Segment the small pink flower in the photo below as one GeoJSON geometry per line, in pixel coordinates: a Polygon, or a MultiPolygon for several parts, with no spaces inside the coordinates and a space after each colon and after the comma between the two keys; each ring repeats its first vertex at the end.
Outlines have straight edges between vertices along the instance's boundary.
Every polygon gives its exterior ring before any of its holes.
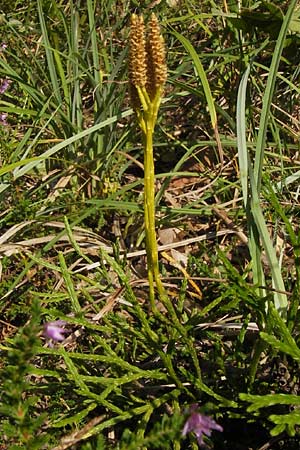
{"type": "Polygon", "coordinates": [[[58,320],[56,321],[49,322],[44,324],[44,327],[43,334],[45,338],[50,339],[54,341],[63,341],[65,338],[64,334],[68,332],[63,328],[66,324],[66,322],[62,320],[58,320]]]}
{"type": "Polygon", "coordinates": [[[213,429],[222,432],[223,428],[214,421],[213,419],[198,412],[198,406],[199,405],[195,404],[190,407],[190,414],[184,426],[182,433],[183,437],[187,435],[187,433],[192,432],[196,435],[199,446],[204,446],[203,435],[210,437],[213,429]]]}
{"type": "Polygon", "coordinates": [[[7,113],[0,113],[0,125],[7,126],[8,124],[7,119],[6,121],[7,117],[7,113]]]}
{"type": "Polygon", "coordinates": [[[4,79],[0,85],[0,94],[6,93],[5,92],[9,87],[12,81],[8,79],[4,79]]]}

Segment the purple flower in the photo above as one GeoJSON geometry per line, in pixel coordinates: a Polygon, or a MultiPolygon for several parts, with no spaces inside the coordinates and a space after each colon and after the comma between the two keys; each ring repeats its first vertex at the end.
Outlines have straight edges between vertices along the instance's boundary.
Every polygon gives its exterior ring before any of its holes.
{"type": "Polygon", "coordinates": [[[7,44],[6,43],[2,43],[0,46],[0,51],[5,50],[7,48],[7,44]]]}
{"type": "Polygon", "coordinates": [[[7,113],[0,113],[0,125],[7,126],[8,124],[7,119],[6,121],[7,117],[7,113]]]}
{"type": "MultiPolygon", "coordinates": [[[[11,83],[11,80],[7,79],[4,79],[0,84],[0,94],[6,93],[5,92],[11,83]]],[[[5,126],[9,125],[8,124],[6,118],[7,120],[7,114],[5,113],[0,113],[0,125],[5,126]]],[[[1,47],[0,45],[0,49],[3,48],[3,44],[4,45],[3,43],[1,47]]]]}
{"type": "Polygon", "coordinates": [[[65,338],[64,333],[68,332],[63,328],[66,324],[66,322],[62,320],[56,320],[58,321],[54,321],[46,323],[44,325],[43,335],[48,339],[50,339],[54,341],[63,341],[65,338]]]}
{"type": "Polygon", "coordinates": [[[204,444],[203,439],[203,435],[210,437],[213,429],[222,432],[223,428],[214,421],[213,419],[198,412],[198,406],[199,405],[195,404],[190,407],[190,414],[184,426],[182,433],[183,437],[187,435],[187,433],[192,432],[196,435],[199,446],[203,446],[204,444]]]}
{"type": "Polygon", "coordinates": [[[11,83],[11,80],[7,79],[6,78],[3,82],[2,80],[2,84],[0,84],[0,94],[3,94],[8,88],[11,83]]]}

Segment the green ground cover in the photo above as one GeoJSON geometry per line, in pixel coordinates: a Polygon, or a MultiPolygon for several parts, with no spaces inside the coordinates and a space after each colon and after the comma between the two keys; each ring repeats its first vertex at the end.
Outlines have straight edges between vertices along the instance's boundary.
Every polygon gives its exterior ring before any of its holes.
{"type": "Polygon", "coordinates": [[[211,0],[165,0],[140,2],[136,0],[40,0],[30,1],[4,0],[0,8],[0,449],[78,449],[89,450],[112,449],[191,449],[274,450],[299,448],[300,411],[299,388],[299,327],[300,263],[299,211],[299,109],[300,7],[297,1],[211,0]],[[150,166],[143,156],[146,132],[129,95],[129,32],[131,14],[142,15],[148,24],[154,12],[158,18],[166,46],[168,73],[153,135],[155,176],[144,183],[144,169],[150,166]],[[156,241],[151,221],[151,211],[155,212],[156,241]]]}

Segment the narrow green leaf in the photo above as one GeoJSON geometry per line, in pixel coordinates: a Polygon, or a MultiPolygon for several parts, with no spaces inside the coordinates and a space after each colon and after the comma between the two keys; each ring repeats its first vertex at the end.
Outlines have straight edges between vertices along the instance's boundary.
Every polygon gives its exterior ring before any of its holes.
{"type": "Polygon", "coordinates": [[[63,103],[62,102],[56,69],[54,59],[52,46],[50,44],[43,8],[43,4],[42,0],[37,0],[37,6],[39,17],[42,34],[44,43],[49,72],[53,90],[55,96],[59,104],[63,103]]]}
{"type": "Polygon", "coordinates": [[[273,55],[268,78],[263,100],[263,104],[259,127],[255,156],[254,171],[254,179],[256,184],[258,195],[260,194],[262,170],[268,123],[271,105],[274,94],[276,79],[282,53],[287,32],[289,28],[289,25],[292,19],[295,8],[297,4],[297,0],[292,0],[290,4],[285,17],[282,23],[281,29],[277,40],[273,55]]]}
{"type": "Polygon", "coordinates": [[[269,233],[259,201],[256,185],[252,171],[250,173],[250,179],[252,195],[251,202],[251,212],[252,214],[265,250],[272,275],[273,286],[276,291],[274,293],[274,304],[276,309],[282,317],[286,317],[288,304],[285,292],[285,287],[276,253],[272,242],[269,233]]]}
{"type": "Polygon", "coordinates": [[[65,259],[63,255],[63,253],[59,252],[59,260],[61,268],[62,275],[64,279],[66,286],[67,290],[69,294],[72,305],[72,307],[75,313],[81,311],[81,308],[72,279],[69,271],[67,267],[65,259]]]}
{"type": "Polygon", "coordinates": [[[204,68],[196,51],[190,41],[182,35],[176,31],[172,31],[172,34],[182,43],[186,50],[190,55],[192,59],[197,73],[201,81],[204,91],[209,111],[213,130],[215,130],[217,123],[217,118],[215,106],[214,101],[206,74],[204,68]]]}
{"type": "Polygon", "coordinates": [[[236,124],[237,122],[237,145],[238,149],[239,169],[240,179],[242,187],[242,191],[244,204],[244,207],[247,208],[248,200],[248,170],[249,158],[247,145],[246,134],[246,116],[245,109],[246,99],[247,85],[250,72],[250,65],[249,65],[241,80],[238,92],[237,103],[236,124]]]}

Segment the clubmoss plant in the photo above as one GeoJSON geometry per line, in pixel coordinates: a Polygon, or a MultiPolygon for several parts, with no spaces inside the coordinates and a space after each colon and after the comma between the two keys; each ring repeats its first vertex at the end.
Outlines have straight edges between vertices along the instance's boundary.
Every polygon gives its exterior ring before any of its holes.
{"type": "Polygon", "coordinates": [[[159,107],[161,102],[164,86],[167,76],[167,69],[165,57],[165,47],[163,38],[161,34],[158,21],[156,16],[153,13],[148,24],[148,32],[146,33],[143,17],[133,14],[131,20],[129,43],[129,66],[130,92],[132,105],[137,117],[138,124],[142,131],[144,148],[144,215],[149,286],[150,294],[150,302],[153,310],[155,309],[154,294],[154,285],[155,283],[161,300],[165,297],[164,290],[159,274],[158,255],[155,227],[155,192],[154,169],[153,146],[153,135],[159,107]]]}
{"type": "Polygon", "coordinates": [[[13,339],[7,341],[8,346],[0,346],[0,353],[5,355],[4,359],[5,363],[1,369],[0,374],[0,384],[2,387],[0,398],[0,425],[3,435],[4,444],[9,446],[4,448],[30,450],[41,449],[48,439],[47,435],[41,432],[41,430],[46,418],[45,414],[36,414],[33,412],[39,400],[38,396],[32,394],[32,384],[28,379],[32,369],[31,362],[36,355],[40,346],[40,342],[38,336],[40,329],[40,309],[39,304],[36,300],[32,305],[32,315],[31,319],[19,332],[13,339]]]}

